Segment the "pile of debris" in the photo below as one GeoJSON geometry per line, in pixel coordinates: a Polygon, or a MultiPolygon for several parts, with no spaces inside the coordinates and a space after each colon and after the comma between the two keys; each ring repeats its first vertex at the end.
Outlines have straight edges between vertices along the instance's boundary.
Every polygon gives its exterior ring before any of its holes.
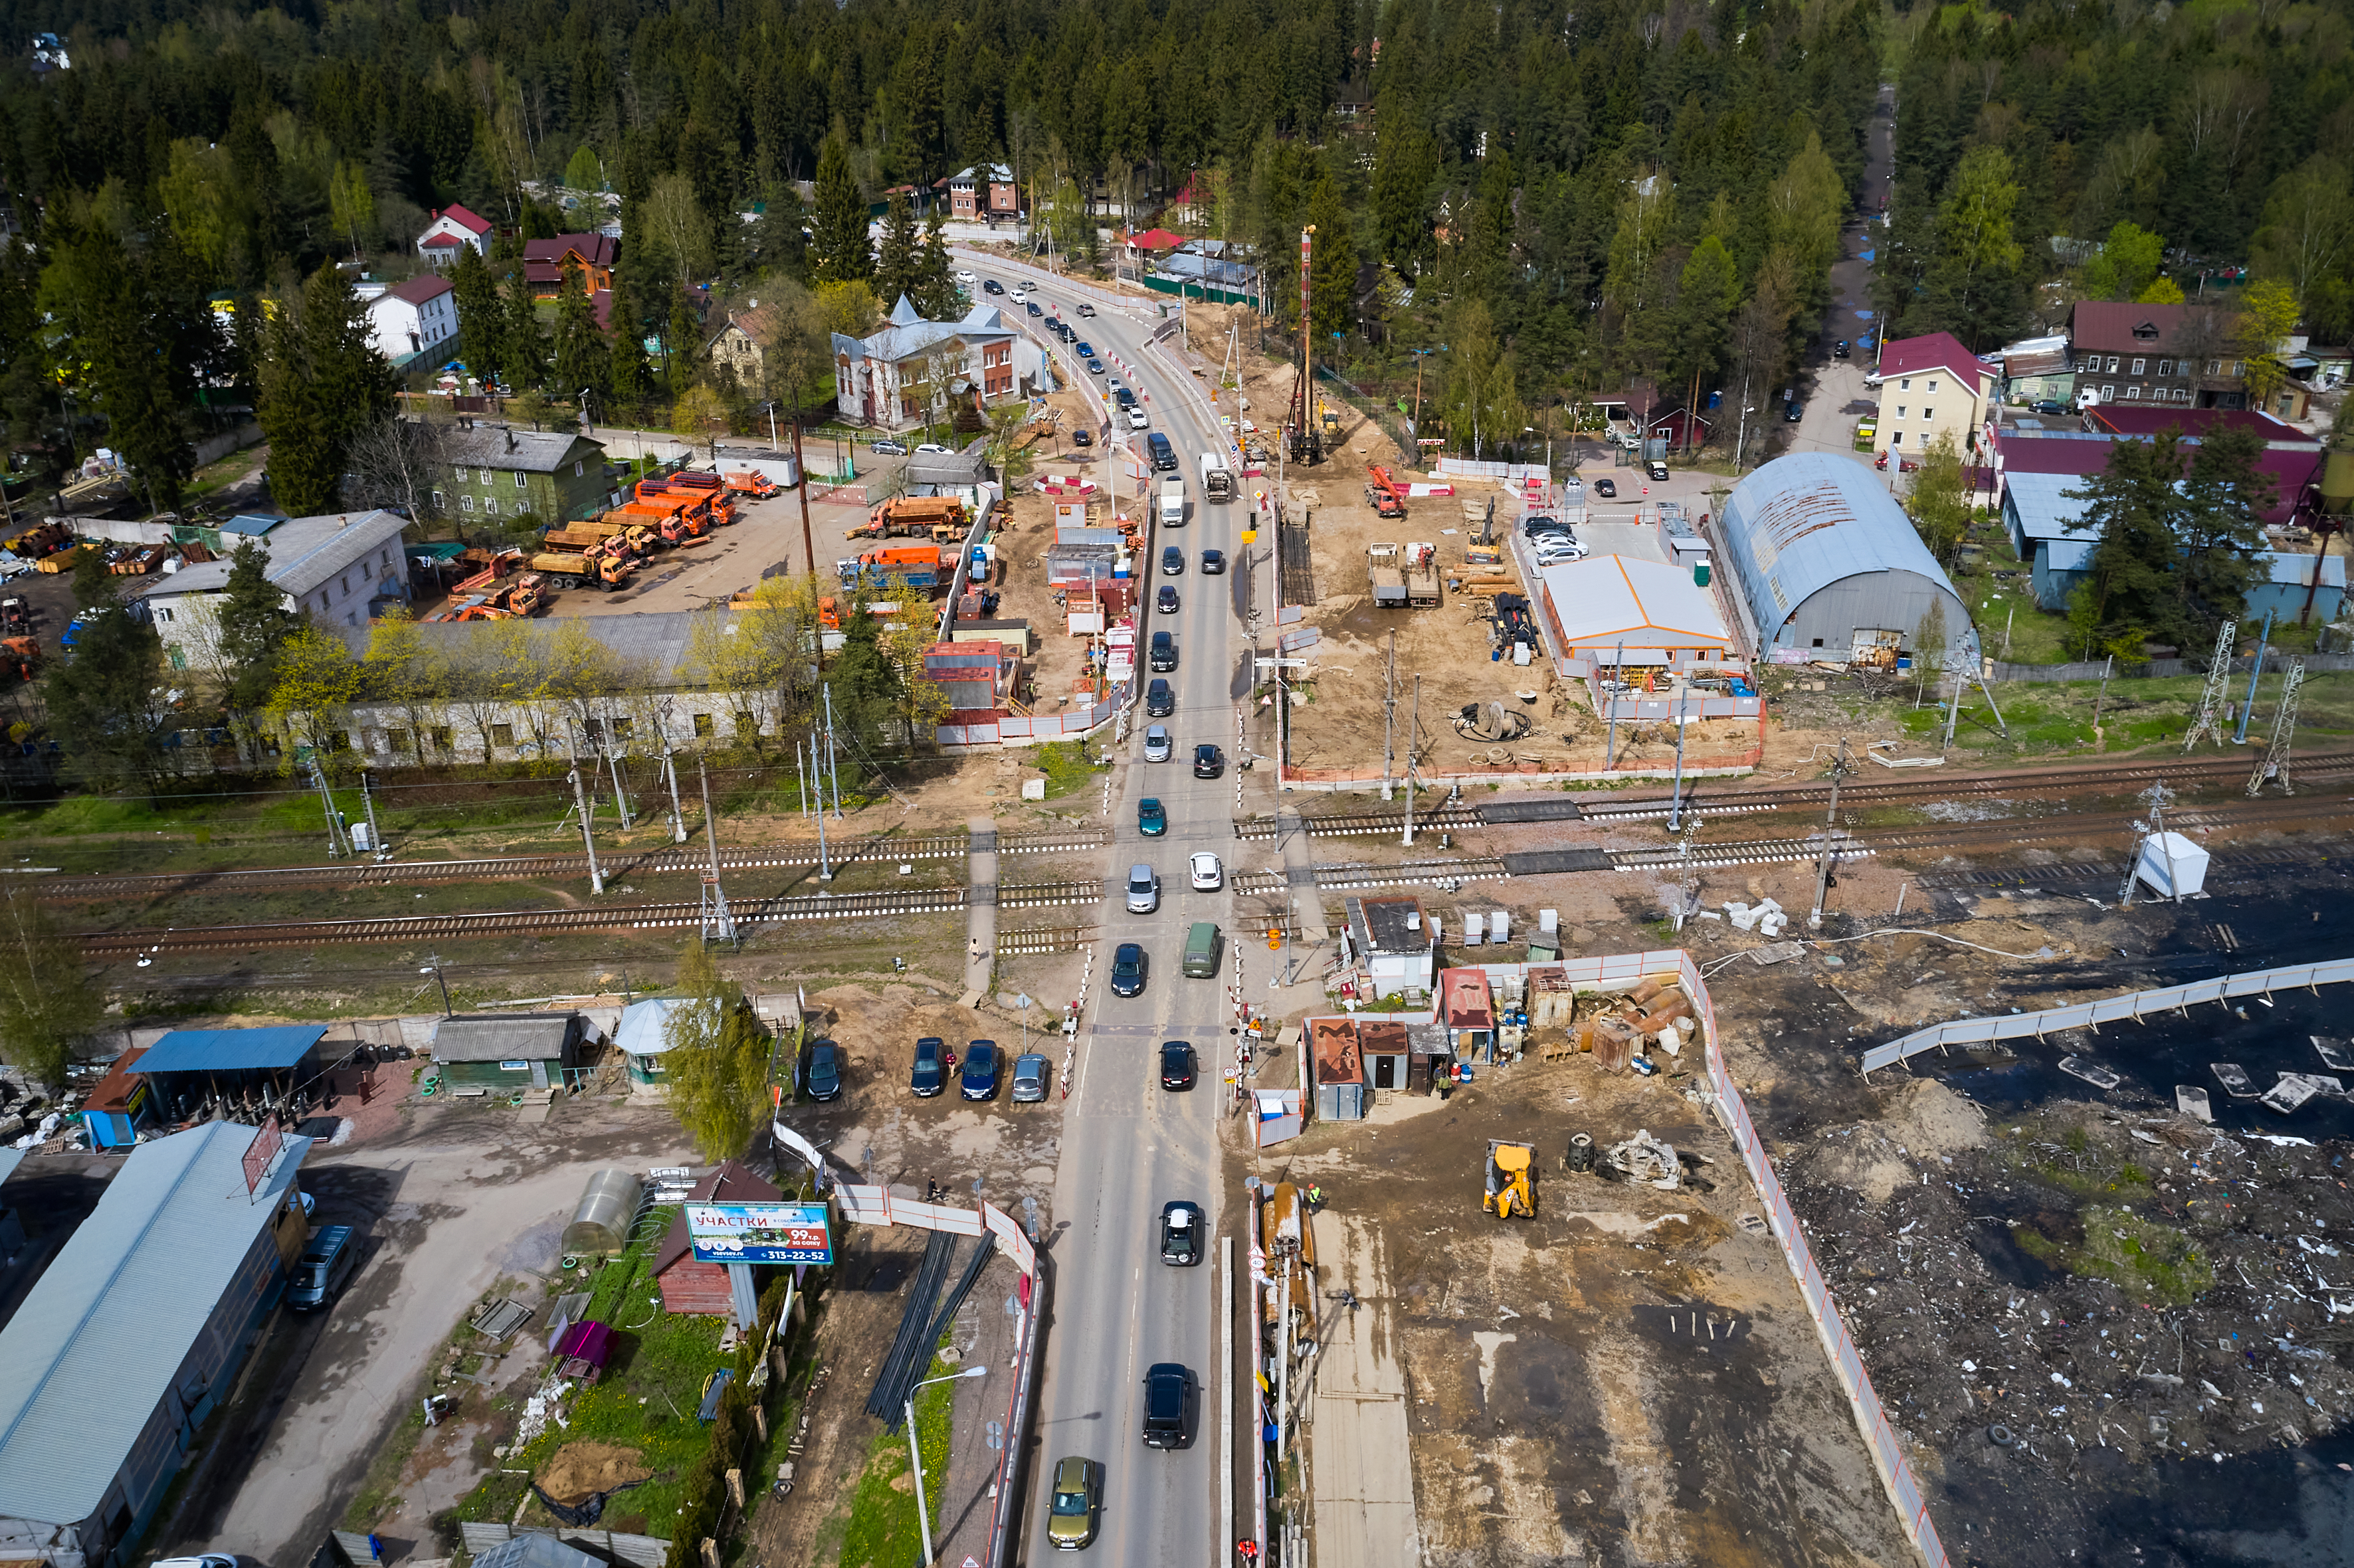
{"type": "Polygon", "coordinates": [[[1602,1069],[1619,1075],[1631,1070],[1649,1075],[1658,1068],[1645,1053],[1659,1049],[1675,1057],[1694,1036],[1697,1027],[1693,1007],[1673,975],[1648,977],[1628,991],[1590,993],[1577,997],[1567,1036],[1560,1049],[1545,1054],[1592,1054],[1602,1069]]]}

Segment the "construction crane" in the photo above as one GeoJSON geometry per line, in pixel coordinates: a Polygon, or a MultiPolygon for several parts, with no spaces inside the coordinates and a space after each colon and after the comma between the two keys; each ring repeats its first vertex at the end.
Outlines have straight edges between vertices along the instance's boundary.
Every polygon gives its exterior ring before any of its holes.
{"type": "Polygon", "coordinates": [[[1521,1217],[1532,1217],[1534,1212],[1532,1181],[1533,1144],[1501,1140],[1489,1140],[1483,1207],[1501,1218],[1511,1217],[1516,1207],[1521,1217]]]}

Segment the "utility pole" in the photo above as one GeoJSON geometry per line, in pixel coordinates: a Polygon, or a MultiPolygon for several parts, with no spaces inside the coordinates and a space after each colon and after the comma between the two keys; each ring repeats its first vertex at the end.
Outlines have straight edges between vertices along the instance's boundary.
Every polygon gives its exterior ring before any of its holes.
{"type": "Polygon", "coordinates": [[[592,894],[600,895],[605,891],[594,846],[589,806],[576,757],[569,776],[576,793],[576,804],[579,813],[589,873],[592,894]]]}
{"type": "Polygon", "coordinates": [[[810,780],[806,756],[801,745],[796,742],[796,764],[798,779],[798,798],[801,814],[806,819],[810,814],[810,780]]]}
{"type": "Polygon", "coordinates": [[[610,723],[598,738],[599,748],[603,753],[615,789],[617,805],[623,831],[628,832],[633,826],[633,820],[618,766],[618,757],[611,746],[610,723]]]}
{"type": "Polygon", "coordinates": [[[834,723],[831,697],[831,688],[829,684],[823,690],[826,730],[825,768],[832,785],[833,814],[837,821],[842,820],[843,815],[840,800],[834,723]]]}
{"type": "Polygon", "coordinates": [[[2114,665],[2114,654],[2110,654],[2105,662],[2104,671],[2096,694],[2096,705],[2093,722],[2096,743],[2102,741],[2102,719],[2105,707],[2105,691],[2114,665]]]}
{"type": "Polygon", "coordinates": [[[830,865],[825,832],[825,812],[822,796],[823,788],[822,778],[818,767],[818,741],[813,734],[809,740],[811,775],[817,780],[820,793],[815,814],[818,830],[821,856],[821,881],[830,883],[833,874],[830,865]]]}
{"type": "Polygon", "coordinates": [[[1384,768],[1381,793],[1384,802],[1392,797],[1390,777],[1394,753],[1394,686],[1396,634],[1394,629],[1390,635],[1387,669],[1385,675],[1384,768]]]}
{"type": "Polygon", "coordinates": [[[673,843],[684,843],[687,838],[680,805],[673,749],[668,730],[670,713],[669,705],[665,703],[662,707],[659,717],[662,734],[663,768],[671,803],[673,843]]]}
{"type": "Polygon", "coordinates": [[[330,858],[344,858],[352,853],[322,763],[314,752],[311,761],[313,778],[323,802],[328,834],[330,858]]]}
{"type": "Polygon", "coordinates": [[[2292,659],[2275,712],[2270,741],[2246,788],[2246,795],[2254,799],[2266,780],[2277,781],[2284,794],[2293,794],[2289,773],[2291,742],[2295,731],[2305,668],[2301,659],[2292,659]]]}
{"type": "MultiPolygon", "coordinates": [[[[802,422],[798,399],[793,424],[795,438],[793,451],[796,472],[800,479],[800,510],[804,540],[806,572],[811,582],[813,592],[817,585],[817,561],[814,551],[809,504],[810,485],[802,451],[802,422]]],[[[823,649],[822,633],[819,639],[819,658],[822,665],[823,649]]]]}
{"type": "Polygon", "coordinates": [[[1814,898],[1808,922],[1811,928],[1820,928],[1834,852],[1836,815],[1840,780],[1850,772],[1847,737],[1842,736],[1830,775],[1830,789],[1822,848],[1819,854],[1814,898]]]}
{"type": "Polygon", "coordinates": [[[736,945],[740,938],[724,893],[716,853],[715,823],[709,800],[707,772],[699,755],[698,766],[707,849],[707,869],[703,880],[701,908],[701,933],[705,942],[719,941],[736,945]]]}
{"type": "Polygon", "coordinates": [[[380,863],[388,859],[389,854],[382,837],[374,807],[368,769],[364,768],[359,774],[373,858],[380,863]]]}
{"type": "MultiPolygon", "coordinates": [[[[1603,697],[1608,708],[1605,773],[1615,769],[1616,693],[1606,693],[1603,697]]],[[[1623,638],[1617,645],[1614,660],[1612,681],[1614,684],[1623,686],[1623,638]]]]}
{"type": "Polygon", "coordinates": [[[2176,796],[2162,783],[2154,783],[2137,798],[2148,803],[2147,820],[2133,822],[2137,835],[2127,862],[2118,895],[2119,908],[2130,906],[2144,847],[2153,836],[2157,838],[2167,863],[2168,883],[2177,903],[2180,899],[2162,812],[2176,796]]]}
{"type": "Polygon", "coordinates": [[[1681,788],[1684,746],[1687,715],[1686,705],[1690,687],[1688,679],[1679,681],[1674,779],[1669,831],[1672,833],[1681,832],[1681,788]]]}
{"type": "Polygon", "coordinates": [[[1403,844],[1410,848],[1414,841],[1413,811],[1415,800],[1416,743],[1418,734],[1418,719],[1419,699],[1422,677],[1418,671],[1415,677],[1415,690],[1411,712],[1405,778],[1406,796],[1406,804],[1403,844]]]}
{"type": "Polygon", "coordinates": [[[2226,619],[2220,628],[2200,706],[2185,738],[2183,749],[2186,754],[2195,747],[2202,736],[2211,735],[2219,745],[2223,741],[2221,712],[2228,680],[2232,649],[2235,644],[2237,621],[2226,619]]]}
{"type": "Polygon", "coordinates": [[[2274,611],[2267,609],[2260,634],[2259,646],[2253,663],[2246,696],[2237,721],[2233,739],[2234,745],[2244,745],[2268,647],[2269,632],[2274,618],[2274,611]]]}

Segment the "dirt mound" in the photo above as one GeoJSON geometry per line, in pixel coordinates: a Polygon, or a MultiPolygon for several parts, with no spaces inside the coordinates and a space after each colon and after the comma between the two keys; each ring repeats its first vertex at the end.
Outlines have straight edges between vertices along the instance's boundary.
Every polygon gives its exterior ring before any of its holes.
{"type": "Polygon", "coordinates": [[[586,1441],[570,1444],[558,1450],[535,1480],[542,1489],[559,1502],[571,1505],[593,1494],[648,1478],[652,1473],[637,1449],[586,1441]]]}
{"type": "Polygon", "coordinates": [[[1988,1135],[1982,1113],[1967,1099],[1936,1080],[1922,1079],[1893,1095],[1882,1118],[1829,1134],[1809,1163],[1808,1180],[1826,1180],[1863,1194],[1874,1203],[1885,1202],[1898,1188],[1918,1183],[1923,1166],[1949,1163],[1951,1154],[1985,1145],[1988,1135]]]}

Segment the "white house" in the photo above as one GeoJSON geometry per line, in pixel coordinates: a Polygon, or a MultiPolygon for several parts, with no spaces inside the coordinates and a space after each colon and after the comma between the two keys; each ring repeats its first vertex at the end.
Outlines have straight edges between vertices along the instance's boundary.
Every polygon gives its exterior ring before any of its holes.
{"type": "Polygon", "coordinates": [[[927,412],[974,402],[997,403],[1029,396],[1044,386],[1044,351],[1035,340],[1006,324],[996,308],[979,305],[960,322],[936,323],[923,320],[903,294],[884,330],[864,340],[833,334],[838,401],[843,417],[851,420],[886,429],[905,429],[924,421],[927,412]]]}
{"type": "Polygon", "coordinates": [[[1436,991],[1436,934],[1417,898],[1410,894],[1345,899],[1351,959],[1369,980],[1373,1000],[1408,993],[1428,996],[1436,991]]]}
{"type": "Polygon", "coordinates": [[[368,303],[375,347],[397,366],[435,352],[456,338],[459,330],[453,284],[440,276],[428,273],[392,286],[368,303]]]}
{"type": "MultiPolygon", "coordinates": [[[[287,519],[253,517],[236,531],[258,541],[268,556],[268,577],[284,592],[287,607],[326,627],[356,628],[368,624],[372,601],[410,599],[402,534],[408,520],[387,510],[373,511],[287,519]]],[[[169,662],[175,668],[212,663],[213,609],[223,597],[232,563],[225,557],[152,579],[141,597],[151,609],[169,662]]]]}
{"type": "Polygon", "coordinates": [[[453,205],[436,213],[416,244],[419,253],[438,269],[453,263],[459,246],[470,246],[480,255],[486,256],[493,233],[493,225],[461,206],[453,205]]]}

